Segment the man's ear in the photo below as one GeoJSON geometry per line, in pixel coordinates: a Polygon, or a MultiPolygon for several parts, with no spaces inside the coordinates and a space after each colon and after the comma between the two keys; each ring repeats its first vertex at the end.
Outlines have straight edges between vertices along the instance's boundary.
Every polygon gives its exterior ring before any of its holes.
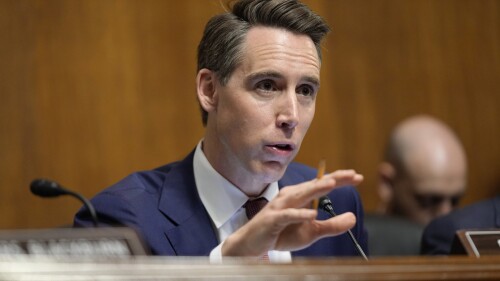
{"type": "Polygon", "coordinates": [[[396,172],[394,166],[387,162],[382,162],[379,166],[379,177],[378,194],[383,205],[386,207],[390,204],[394,195],[394,181],[396,176],[396,172]]]}
{"type": "Polygon", "coordinates": [[[196,80],[197,88],[197,95],[200,105],[205,111],[209,112],[215,110],[217,106],[217,102],[218,96],[216,93],[216,80],[215,73],[208,69],[202,69],[198,71],[196,80]]]}

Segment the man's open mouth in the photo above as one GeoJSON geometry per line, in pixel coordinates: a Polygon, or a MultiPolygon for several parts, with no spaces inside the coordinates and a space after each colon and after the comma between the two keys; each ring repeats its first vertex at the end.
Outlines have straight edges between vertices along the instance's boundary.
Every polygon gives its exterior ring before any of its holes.
{"type": "Polygon", "coordinates": [[[270,145],[268,146],[278,150],[287,151],[292,151],[294,149],[292,145],[288,144],[273,144],[275,145],[270,145]]]}

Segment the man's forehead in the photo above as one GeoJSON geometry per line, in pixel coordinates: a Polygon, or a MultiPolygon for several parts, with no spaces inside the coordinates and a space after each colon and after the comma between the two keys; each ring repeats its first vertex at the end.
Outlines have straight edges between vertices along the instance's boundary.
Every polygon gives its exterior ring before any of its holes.
{"type": "Polygon", "coordinates": [[[311,39],[306,35],[293,33],[284,29],[267,27],[253,27],[248,33],[242,49],[242,63],[246,69],[245,72],[252,71],[257,71],[261,72],[268,71],[273,71],[273,67],[278,66],[288,66],[287,70],[302,70],[312,77],[319,81],[320,63],[316,48],[311,39]]]}
{"type": "Polygon", "coordinates": [[[444,195],[451,196],[461,194],[465,191],[466,182],[465,178],[457,177],[447,178],[426,179],[416,180],[413,185],[414,190],[415,192],[423,195],[426,194],[431,194],[444,195]]]}
{"type": "Polygon", "coordinates": [[[243,48],[252,52],[262,50],[266,50],[274,48],[282,48],[297,52],[314,57],[314,59],[319,60],[319,58],[315,44],[309,36],[305,34],[294,33],[283,28],[260,26],[255,26],[248,31],[243,44],[243,48]]]}

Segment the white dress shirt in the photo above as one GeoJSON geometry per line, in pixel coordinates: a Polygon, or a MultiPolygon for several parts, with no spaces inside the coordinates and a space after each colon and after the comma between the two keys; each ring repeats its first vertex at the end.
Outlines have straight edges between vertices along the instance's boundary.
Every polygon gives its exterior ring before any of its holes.
{"type": "MultiPolygon", "coordinates": [[[[222,262],[221,247],[226,238],[246,223],[248,222],[245,210],[243,206],[250,198],[244,194],[241,190],[228,181],[215,170],[208,161],[202,150],[202,139],[198,144],[195,151],[193,163],[196,186],[202,202],[212,221],[212,224],[218,236],[219,245],[210,252],[210,262],[222,262]]],[[[288,251],[269,251],[268,254],[270,262],[291,262],[291,253],[288,251]]],[[[269,202],[279,193],[278,182],[272,182],[260,197],[265,197],[269,202]]]]}

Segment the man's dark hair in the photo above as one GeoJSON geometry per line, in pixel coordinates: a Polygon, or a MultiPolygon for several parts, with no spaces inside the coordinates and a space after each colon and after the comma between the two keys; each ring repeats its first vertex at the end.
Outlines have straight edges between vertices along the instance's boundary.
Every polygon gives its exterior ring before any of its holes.
{"type": "MultiPolygon", "coordinates": [[[[305,5],[295,0],[241,0],[234,3],[230,12],[225,13],[215,16],[209,20],[205,28],[203,36],[198,47],[198,71],[204,68],[208,69],[216,73],[219,81],[222,85],[226,85],[234,70],[241,61],[241,47],[245,37],[250,28],[254,26],[262,26],[282,28],[295,33],[309,36],[314,43],[316,47],[319,59],[321,60],[321,49],[320,44],[323,37],[329,32],[329,28],[322,18],[313,12],[305,5]]],[[[203,126],[207,124],[208,113],[201,107],[203,126]]]]}

